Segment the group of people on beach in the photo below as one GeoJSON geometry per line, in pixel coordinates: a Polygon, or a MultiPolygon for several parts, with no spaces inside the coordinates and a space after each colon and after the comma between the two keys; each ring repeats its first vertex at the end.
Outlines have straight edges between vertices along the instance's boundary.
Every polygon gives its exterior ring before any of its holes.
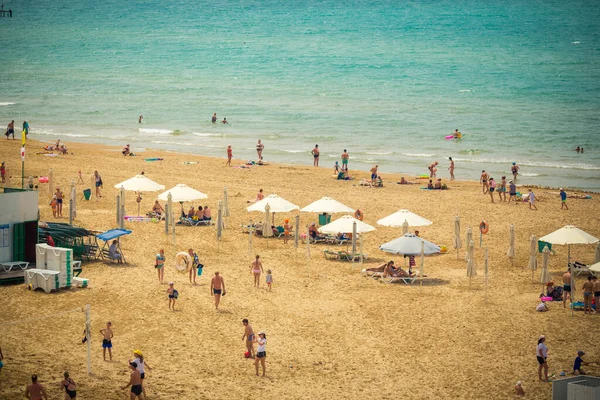
{"type": "MultiPolygon", "coordinates": [[[[11,119],[11,122],[9,122],[5,131],[5,134],[7,141],[12,134],[12,139],[15,140],[14,129],[15,131],[15,121],[11,119]]],[[[26,138],[29,132],[29,125],[27,121],[23,121],[23,125],[22,130],[26,136],[26,138]]]]}

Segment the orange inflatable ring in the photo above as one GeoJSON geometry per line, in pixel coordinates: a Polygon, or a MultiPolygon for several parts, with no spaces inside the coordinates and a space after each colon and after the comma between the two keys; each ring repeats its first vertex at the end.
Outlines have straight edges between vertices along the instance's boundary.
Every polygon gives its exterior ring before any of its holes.
{"type": "Polygon", "coordinates": [[[489,230],[489,225],[486,221],[482,221],[479,226],[480,232],[483,234],[487,234],[489,230]]]}

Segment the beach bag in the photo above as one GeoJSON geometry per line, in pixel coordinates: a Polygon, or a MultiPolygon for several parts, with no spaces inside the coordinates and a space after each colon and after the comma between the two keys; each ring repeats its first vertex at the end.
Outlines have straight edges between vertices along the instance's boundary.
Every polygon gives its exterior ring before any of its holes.
{"type": "Polygon", "coordinates": [[[202,275],[203,271],[203,269],[204,265],[202,264],[198,264],[197,269],[198,267],[197,271],[197,275],[200,276],[202,275]]]}
{"type": "Polygon", "coordinates": [[[175,299],[177,299],[179,294],[177,290],[173,290],[173,295],[175,299]]]}

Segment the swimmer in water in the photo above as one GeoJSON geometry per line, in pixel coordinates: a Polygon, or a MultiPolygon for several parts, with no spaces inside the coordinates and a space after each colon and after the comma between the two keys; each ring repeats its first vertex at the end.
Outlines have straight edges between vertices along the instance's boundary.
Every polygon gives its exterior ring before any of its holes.
{"type": "Polygon", "coordinates": [[[142,123],[143,115],[140,115],[138,119],[138,123],[142,124],[140,123],[142,123]]]}
{"type": "Polygon", "coordinates": [[[224,124],[228,124],[228,120],[227,122],[226,118],[224,118],[221,123],[224,124]]]}
{"type": "Polygon", "coordinates": [[[215,113],[213,113],[213,115],[211,119],[211,121],[214,125],[216,123],[217,119],[217,114],[215,113]]]}

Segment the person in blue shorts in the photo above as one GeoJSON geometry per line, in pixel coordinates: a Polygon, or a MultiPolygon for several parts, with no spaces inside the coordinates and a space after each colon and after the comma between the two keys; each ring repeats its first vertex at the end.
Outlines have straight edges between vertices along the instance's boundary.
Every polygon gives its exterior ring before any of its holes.
{"type": "Polygon", "coordinates": [[[112,324],[110,321],[106,323],[106,328],[100,330],[100,332],[103,337],[102,345],[104,361],[106,361],[106,352],[108,348],[110,362],[111,360],[112,362],[112,338],[114,337],[114,333],[112,330],[112,324]]]}
{"type": "Polygon", "coordinates": [[[568,207],[566,203],[567,195],[563,188],[560,188],[560,189],[561,209],[565,209],[568,210],[568,207]]]}

